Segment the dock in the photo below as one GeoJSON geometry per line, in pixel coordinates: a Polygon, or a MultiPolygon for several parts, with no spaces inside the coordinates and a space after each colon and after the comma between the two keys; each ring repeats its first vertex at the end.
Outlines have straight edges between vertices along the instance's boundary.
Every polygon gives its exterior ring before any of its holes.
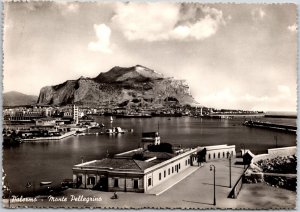
{"type": "Polygon", "coordinates": [[[26,142],[39,141],[44,140],[42,141],[58,140],[74,135],[77,132],[75,131],[69,131],[71,132],[67,132],[60,136],[43,137],[39,137],[31,138],[22,139],[22,142],[26,142]]]}
{"type": "Polygon", "coordinates": [[[253,121],[247,121],[243,123],[245,124],[243,125],[250,127],[261,128],[275,130],[282,131],[290,133],[296,133],[297,130],[297,126],[288,125],[278,124],[271,123],[267,122],[253,121]]]}

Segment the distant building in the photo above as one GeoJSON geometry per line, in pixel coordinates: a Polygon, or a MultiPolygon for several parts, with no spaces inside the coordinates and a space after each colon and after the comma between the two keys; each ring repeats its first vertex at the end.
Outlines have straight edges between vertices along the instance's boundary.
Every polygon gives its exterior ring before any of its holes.
{"type": "Polygon", "coordinates": [[[14,111],[4,116],[4,120],[13,121],[32,121],[32,120],[44,117],[44,116],[43,112],[35,111],[14,111]]]}
{"type": "Polygon", "coordinates": [[[142,132],[142,137],[141,141],[143,145],[143,149],[147,149],[147,146],[150,145],[159,145],[160,143],[160,137],[158,132],[144,132],[143,134],[142,132]]]}
{"type": "Polygon", "coordinates": [[[206,148],[207,151],[206,156],[206,161],[208,161],[212,160],[228,158],[228,157],[230,153],[231,157],[236,157],[235,145],[228,145],[224,144],[226,145],[220,145],[206,146],[202,148],[206,148]]]}
{"type": "Polygon", "coordinates": [[[36,126],[55,126],[56,124],[56,120],[52,118],[41,118],[36,120],[35,119],[36,126]]]}
{"type": "Polygon", "coordinates": [[[79,123],[79,111],[77,106],[73,105],[72,116],[74,123],[77,124],[79,123]]]}

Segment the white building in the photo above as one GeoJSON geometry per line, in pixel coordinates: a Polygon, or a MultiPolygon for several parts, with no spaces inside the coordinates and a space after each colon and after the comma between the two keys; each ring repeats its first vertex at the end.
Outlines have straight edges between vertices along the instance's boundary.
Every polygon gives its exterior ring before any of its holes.
{"type": "Polygon", "coordinates": [[[73,181],[80,188],[91,188],[106,191],[121,191],[142,192],[146,192],[159,185],[163,182],[167,180],[186,169],[190,166],[197,165],[197,154],[205,149],[206,149],[206,160],[226,159],[230,152],[234,158],[236,154],[234,145],[218,145],[214,146],[199,147],[191,149],[182,149],[181,153],[151,152],[141,148],[118,154],[113,158],[107,158],[100,160],[96,160],[83,163],[73,166],[73,181]]]}

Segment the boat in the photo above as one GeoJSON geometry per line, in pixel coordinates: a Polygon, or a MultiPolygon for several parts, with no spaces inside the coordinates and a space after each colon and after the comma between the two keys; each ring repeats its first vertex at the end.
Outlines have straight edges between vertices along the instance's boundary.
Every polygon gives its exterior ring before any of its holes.
{"type": "Polygon", "coordinates": [[[121,127],[113,127],[112,129],[108,129],[106,130],[106,134],[124,134],[125,133],[125,129],[124,131],[121,127]]]}
{"type": "Polygon", "coordinates": [[[78,133],[77,132],[77,136],[83,136],[87,134],[83,132],[82,132],[78,133]]]}
{"type": "Polygon", "coordinates": [[[26,186],[24,187],[28,188],[32,187],[32,183],[31,182],[27,182],[26,186]]]}
{"type": "Polygon", "coordinates": [[[116,133],[124,134],[126,132],[120,127],[115,127],[114,130],[115,134],[116,133]]]}
{"type": "Polygon", "coordinates": [[[113,129],[107,129],[106,132],[106,134],[113,134],[113,132],[114,134],[113,129]]]}
{"type": "Polygon", "coordinates": [[[40,182],[40,186],[47,185],[53,184],[52,183],[52,181],[42,181],[44,182],[40,182]]]}

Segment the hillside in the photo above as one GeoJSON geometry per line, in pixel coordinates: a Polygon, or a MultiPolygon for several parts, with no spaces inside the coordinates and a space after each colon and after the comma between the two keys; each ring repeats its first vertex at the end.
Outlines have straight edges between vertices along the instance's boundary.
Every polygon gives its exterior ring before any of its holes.
{"type": "Polygon", "coordinates": [[[28,95],[18,92],[14,91],[10,91],[10,92],[3,93],[3,106],[14,106],[25,105],[29,105],[36,104],[38,99],[38,97],[33,95],[28,95]]]}

